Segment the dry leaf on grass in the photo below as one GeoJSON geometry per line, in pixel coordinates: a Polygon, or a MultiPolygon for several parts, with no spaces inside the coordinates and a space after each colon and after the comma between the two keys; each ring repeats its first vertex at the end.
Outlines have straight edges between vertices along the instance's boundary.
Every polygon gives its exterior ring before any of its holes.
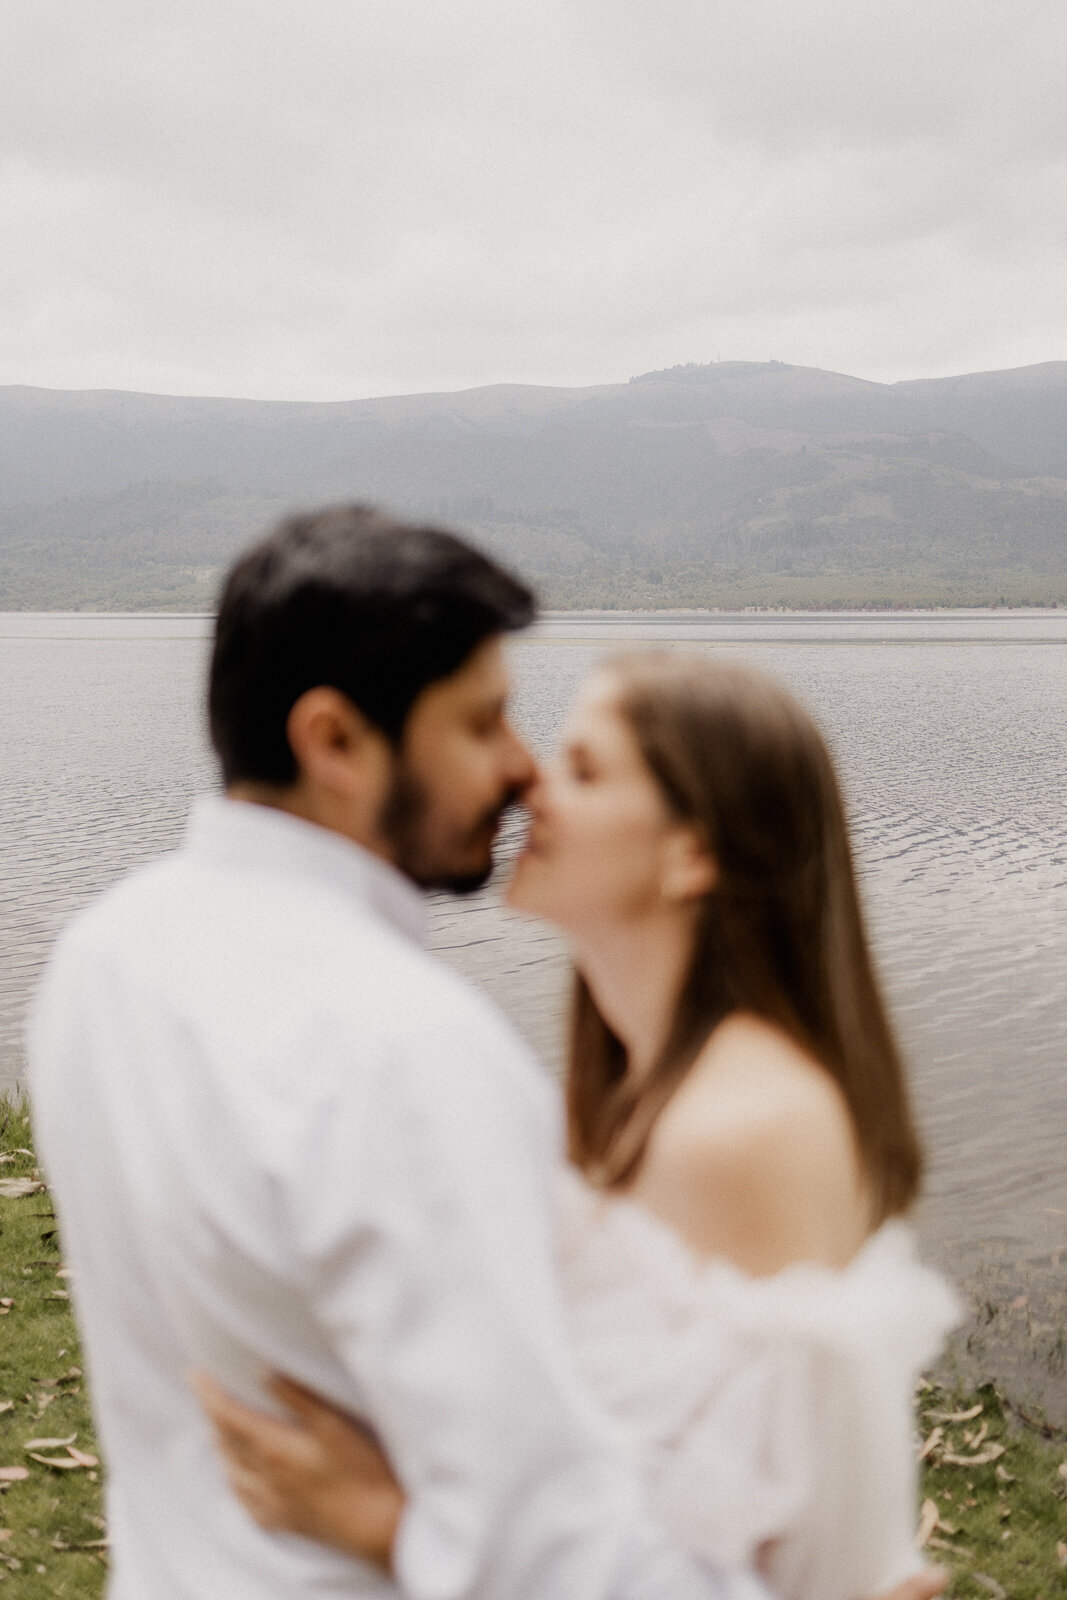
{"type": "Polygon", "coordinates": [[[939,1516],[938,1507],[934,1501],[928,1498],[922,1504],[919,1526],[915,1542],[918,1549],[923,1549],[938,1526],[939,1516]]]}
{"type": "Polygon", "coordinates": [[[35,1377],[33,1380],[41,1390],[54,1390],[64,1385],[76,1383],[83,1375],[82,1370],[76,1366],[71,1366],[66,1373],[54,1378],[43,1378],[35,1377]]]}
{"type": "Polygon", "coordinates": [[[43,1191],[45,1187],[43,1182],[30,1178],[0,1179],[0,1198],[16,1199],[26,1197],[43,1191]]]}
{"type": "Polygon", "coordinates": [[[942,1541],[933,1537],[935,1533],[943,1534],[949,1538],[954,1538],[959,1532],[958,1527],[942,1519],[936,1502],[927,1497],[922,1505],[918,1532],[916,1538],[916,1547],[921,1550],[928,1545],[936,1545],[943,1548],[951,1548],[942,1541]]]}
{"type": "Polygon", "coordinates": [[[981,1466],[992,1463],[1005,1453],[1005,1446],[994,1443],[987,1446],[985,1450],[978,1454],[962,1455],[949,1452],[944,1452],[940,1458],[942,1464],[962,1466],[981,1466]]]}
{"type": "Polygon", "coordinates": [[[968,1560],[974,1559],[975,1552],[971,1549],[932,1534],[927,1543],[926,1549],[935,1549],[947,1551],[958,1557],[968,1560]]]}
{"type": "Polygon", "coordinates": [[[1058,1542],[1056,1549],[1058,1563],[1062,1566],[1067,1566],[1067,1543],[1062,1542],[1058,1542]]]}
{"type": "Polygon", "coordinates": [[[979,1403],[969,1409],[950,1413],[931,1411],[926,1414],[931,1421],[946,1423],[961,1423],[973,1420],[983,1412],[983,1405],[979,1403]]]}
{"type": "Polygon", "coordinates": [[[935,1428],[922,1444],[917,1457],[920,1462],[928,1458],[941,1442],[944,1436],[944,1429],[939,1426],[935,1428]]]}
{"type": "Polygon", "coordinates": [[[29,1441],[24,1447],[30,1458],[48,1467],[63,1471],[79,1469],[91,1469],[99,1466],[99,1459],[90,1453],[77,1449],[74,1445],[77,1433],[63,1438],[42,1438],[29,1441]],[[64,1456],[46,1455],[39,1452],[63,1449],[68,1453],[64,1456]]]}
{"type": "Polygon", "coordinates": [[[1059,1475],[1067,1481],[1067,1461],[1065,1461],[1058,1466],[1057,1471],[1059,1475]]]}
{"type": "Polygon", "coordinates": [[[973,1572],[971,1576],[974,1582],[993,1596],[993,1600],[1007,1600],[1006,1592],[998,1582],[987,1574],[980,1572],[973,1572]]]}
{"type": "Polygon", "coordinates": [[[21,1481],[29,1477],[29,1472],[26,1467],[20,1465],[14,1466],[0,1467],[0,1482],[12,1482],[21,1481]]]}

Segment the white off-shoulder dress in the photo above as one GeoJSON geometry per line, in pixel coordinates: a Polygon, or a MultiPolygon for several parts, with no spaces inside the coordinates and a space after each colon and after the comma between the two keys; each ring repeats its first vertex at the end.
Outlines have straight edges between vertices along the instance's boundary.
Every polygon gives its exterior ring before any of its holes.
{"type": "Polygon", "coordinates": [[[916,1379],[959,1316],[955,1297],[941,1276],[918,1261],[911,1229],[900,1220],[884,1223],[843,1271],[800,1263],[767,1278],[751,1278],[726,1261],[700,1258],[667,1226],[633,1201],[595,1191],[570,1167],[561,1173],[558,1188],[560,1256],[568,1314],[581,1370],[644,1465],[661,1519],[693,1550],[726,1567],[758,1564],[783,1600],[860,1600],[882,1594],[921,1565],[915,1547],[917,1503],[913,1402],[916,1379]]]}

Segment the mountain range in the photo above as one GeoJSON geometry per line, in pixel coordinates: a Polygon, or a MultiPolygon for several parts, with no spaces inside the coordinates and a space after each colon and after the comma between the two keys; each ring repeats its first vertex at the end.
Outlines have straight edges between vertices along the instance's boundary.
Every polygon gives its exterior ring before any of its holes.
{"type": "Polygon", "coordinates": [[[288,509],[330,501],[367,500],[466,531],[533,579],[547,604],[562,607],[697,607],[746,604],[1067,603],[1067,362],[891,385],[786,364],[729,362],[669,368],[614,385],[574,388],[498,385],[459,392],[328,403],[259,402],[112,392],[0,387],[0,609],[64,607],[208,607],[234,551],[288,509]]]}

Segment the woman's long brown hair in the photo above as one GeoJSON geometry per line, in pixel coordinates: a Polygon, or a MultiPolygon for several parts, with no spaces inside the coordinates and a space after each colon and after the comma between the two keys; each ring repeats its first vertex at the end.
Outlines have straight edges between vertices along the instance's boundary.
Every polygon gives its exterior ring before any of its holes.
{"type": "Polygon", "coordinates": [[[614,658],[606,668],[617,691],[617,706],[675,817],[698,827],[718,868],[717,883],[700,906],[692,956],[670,1033],[651,1072],[635,1088],[627,1077],[624,1048],[601,1015],[583,978],[576,977],[567,1087],[570,1157],[602,1186],[625,1186],[640,1166],[653,1125],[717,1024],[733,1012],[749,1012],[780,1028],[834,1077],[848,1105],[871,1197],[873,1225],[908,1208],[918,1192],[922,1162],[900,1057],[874,973],[858,897],[844,808],[830,755],[810,716],[780,686],[749,669],[684,652],[651,651],[614,658]]]}

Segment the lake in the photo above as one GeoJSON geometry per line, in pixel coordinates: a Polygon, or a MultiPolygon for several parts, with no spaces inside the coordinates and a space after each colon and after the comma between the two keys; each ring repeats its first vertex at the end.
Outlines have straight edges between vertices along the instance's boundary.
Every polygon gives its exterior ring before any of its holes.
{"type": "MultiPolygon", "coordinates": [[[[969,1280],[995,1262],[1057,1272],[1067,1237],[1067,1085],[1064,1019],[1067,1014],[1067,610],[990,612],[552,617],[511,646],[519,722],[537,749],[549,749],[573,689],[604,650],[647,640],[735,654],[780,677],[809,704],[831,742],[843,779],[875,948],[907,1055],[932,1166],[920,1224],[930,1252],[969,1280]]],[[[72,912],[127,869],[176,843],[191,798],[215,783],[203,729],[201,686],[210,622],[202,616],[0,614],[0,738],[0,1089],[12,1089],[22,1074],[21,1026],[28,994],[58,928],[72,912]]],[[[467,901],[433,898],[433,942],[445,959],[489,989],[550,1062],[557,1063],[567,958],[551,931],[505,912],[495,883],[467,901]]],[[[502,855],[514,854],[518,820],[507,828],[502,855]]]]}

